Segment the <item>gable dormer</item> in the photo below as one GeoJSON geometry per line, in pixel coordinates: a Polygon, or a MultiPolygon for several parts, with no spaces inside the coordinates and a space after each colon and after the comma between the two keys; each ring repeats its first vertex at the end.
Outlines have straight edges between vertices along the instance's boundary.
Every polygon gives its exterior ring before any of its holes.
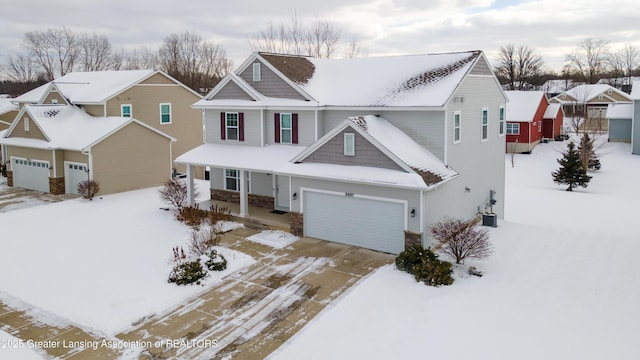
{"type": "Polygon", "coordinates": [[[237,75],[258,92],[267,97],[292,99],[303,100],[309,100],[295,84],[295,80],[289,74],[299,74],[303,77],[309,72],[313,73],[313,64],[303,57],[297,56],[290,56],[270,54],[255,54],[240,68],[237,75]]]}
{"type": "Polygon", "coordinates": [[[34,139],[46,141],[50,141],[49,140],[44,133],[37,123],[29,113],[23,108],[17,116],[11,127],[7,131],[5,138],[21,138],[34,139]]]}
{"type": "Polygon", "coordinates": [[[470,71],[471,76],[472,75],[486,75],[490,76],[493,75],[491,68],[487,62],[484,56],[480,56],[477,60],[476,63],[470,71]]]}
{"type": "Polygon", "coordinates": [[[64,104],[68,105],[69,103],[65,97],[62,94],[53,81],[48,88],[44,93],[38,104],[42,104],[53,105],[64,104]]]}
{"type": "Polygon", "coordinates": [[[211,100],[228,99],[247,100],[251,101],[255,99],[243,89],[234,81],[227,81],[226,83],[222,84],[220,88],[207,99],[211,100]]]}

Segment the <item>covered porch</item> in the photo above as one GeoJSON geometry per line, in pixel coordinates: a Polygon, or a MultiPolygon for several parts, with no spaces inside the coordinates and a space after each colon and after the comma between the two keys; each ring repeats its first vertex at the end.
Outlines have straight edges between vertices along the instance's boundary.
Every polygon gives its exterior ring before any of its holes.
{"type": "Polygon", "coordinates": [[[243,216],[240,215],[240,204],[236,203],[216,200],[206,200],[198,202],[200,209],[209,209],[212,205],[216,205],[218,207],[227,207],[231,212],[232,220],[249,225],[253,224],[266,226],[272,228],[276,228],[289,231],[290,227],[289,217],[289,213],[285,211],[272,210],[260,207],[252,206],[248,206],[248,213],[243,216]]]}

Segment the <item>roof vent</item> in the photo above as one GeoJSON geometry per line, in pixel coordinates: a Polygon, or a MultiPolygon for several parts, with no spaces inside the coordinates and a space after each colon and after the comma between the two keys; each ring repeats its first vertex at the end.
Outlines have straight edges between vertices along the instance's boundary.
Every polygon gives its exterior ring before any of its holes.
{"type": "Polygon", "coordinates": [[[49,118],[54,117],[60,113],[60,111],[59,109],[55,109],[53,110],[45,111],[43,114],[44,116],[49,118]]]}

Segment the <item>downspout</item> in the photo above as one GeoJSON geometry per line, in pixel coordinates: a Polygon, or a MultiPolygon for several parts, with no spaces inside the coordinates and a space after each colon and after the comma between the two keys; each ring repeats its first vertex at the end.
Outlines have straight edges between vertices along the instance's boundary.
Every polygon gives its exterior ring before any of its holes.
{"type": "MultiPolygon", "coordinates": [[[[449,112],[445,111],[444,122],[444,162],[445,166],[448,166],[448,140],[449,142],[448,133],[448,126],[447,117],[449,112]]],[[[460,127],[462,127],[462,119],[460,116],[460,127]]]]}
{"type": "Polygon", "coordinates": [[[53,149],[53,178],[57,178],[57,170],[56,153],[56,149],[53,149]]]}
{"type": "Polygon", "coordinates": [[[264,109],[261,109],[260,112],[260,121],[261,137],[260,135],[261,143],[261,147],[264,147],[265,145],[264,123],[264,109]]]}
{"type": "Polygon", "coordinates": [[[425,217],[424,210],[424,190],[420,190],[420,226],[420,232],[422,233],[423,241],[423,246],[425,245],[424,242],[425,231],[424,226],[424,215],[425,217]]]}
{"type": "Polygon", "coordinates": [[[93,173],[93,157],[91,151],[92,150],[81,150],[81,153],[88,156],[89,174],[89,180],[94,180],[93,173]]]}
{"type": "Polygon", "coordinates": [[[317,107],[314,111],[314,141],[317,141],[318,139],[318,112],[317,107]]]}

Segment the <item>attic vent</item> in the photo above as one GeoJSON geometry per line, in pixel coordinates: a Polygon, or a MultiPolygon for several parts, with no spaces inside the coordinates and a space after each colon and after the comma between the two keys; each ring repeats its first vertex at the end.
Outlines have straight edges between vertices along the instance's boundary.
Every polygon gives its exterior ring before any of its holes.
{"type": "Polygon", "coordinates": [[[366,121],[364,117],[360,116],[356,117],[350,117],[349,119],[354,123],[364,130],[366,131],[368,130],[368,126],[366,121]]]}
{"type": "Polygon", "coordinates": [[[54,117],[60,113],[60,110],[56,109],[54,110],[45,111],[43,115],[49,118],[54,117]]]}

